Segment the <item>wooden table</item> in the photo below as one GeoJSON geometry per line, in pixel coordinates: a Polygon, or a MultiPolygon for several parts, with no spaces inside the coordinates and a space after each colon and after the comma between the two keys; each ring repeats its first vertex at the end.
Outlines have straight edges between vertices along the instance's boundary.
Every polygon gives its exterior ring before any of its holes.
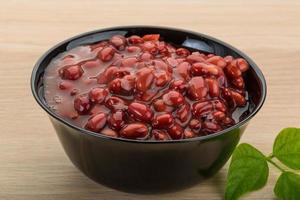
{"type": "MultiPolygon", "coordinates": [[[[211,35],[227,42],[237,47],[253,58],[261,68],[266,77],[268,85],[268,95],[265,105],[252,121],[241,141],[250,143],[267,153],[271,152],[273,139],[281,128],[289,126],[300,126],[300,19],[300,2],[291,0],[279,1],[229,1],[218,2],[201,0],[145,1],[138,0],[128,1],[43,1],[36,0],[24,1],[2,1],[0,8],[0,124],[0,200],[53,200],[61,200],[76,199],[80,200],[95,199],[107,200],[130,199],[158,199],[162,200],[181,199],[189,200],[196,199],[218,200],[222,198],[228,165],[212,178],[192,188],[177,192],[159,195],[139,195],[120,192],[95,183],[80,173],[68,160],[45,113],[35,102],[30,92],[29,81],[32,68],[37,59],[48,49],[55,44],[78,33],[105,27],[134,24],[161,25],[185,28],[211,35]]],[[[273,187],[278,176],[278,171],[272,168],[268,184],[264,189],[246,196],[242,199],[274,199],[273,187]]]]}

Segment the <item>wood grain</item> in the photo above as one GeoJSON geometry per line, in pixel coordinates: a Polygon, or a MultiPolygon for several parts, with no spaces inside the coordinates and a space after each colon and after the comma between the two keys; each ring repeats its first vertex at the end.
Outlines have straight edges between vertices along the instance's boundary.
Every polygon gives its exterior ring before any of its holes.
{"type": "MultiPolygon", "coordinates": [[[[268,97],[263,108],[252,121],[241,141],[250,143],[267,153],[271,151],[273,141],[277,133],[281,128],[289,126],[300,126],[300,85],[299,81],[300,73],[300,2],[291,0],[279,1],[225,1],[190,0],[156,1],[143,1],[139,0],[127,1],[57,1],[21,0],[19,1],[2,1],[0,8],[0,95],[0,200],[30,200],[34,199],[45,200],[55,199],[59,200],[76,199],[80,200],[95,199],[107,200],[128,199],[158,199],[162,200],[177,199],[191,200],[196,199],[204,199],[215,200],[222,199],[228,165],[223,168],[216,176],[192,188],[174,193],[158,195],[140,195],[123,193],[97,184],[82,175],[69,161],[64,153],[62,148],[46,115],[35,102],[30,92],[29,81],[32,67],[41,54],[55,44],[69,37],[79,33],[110,26],[136,24],[172,26],[189,29],[211,35],[227,42],[237,47],[253,58],[261,68],[266,77],[268,85],[268,97]]],[[[279,173],[274,168],[271,172],[268,184],[265,188],[257,192],[247,195],[242,199],[274,199],[273,188],[279,173]]]]}

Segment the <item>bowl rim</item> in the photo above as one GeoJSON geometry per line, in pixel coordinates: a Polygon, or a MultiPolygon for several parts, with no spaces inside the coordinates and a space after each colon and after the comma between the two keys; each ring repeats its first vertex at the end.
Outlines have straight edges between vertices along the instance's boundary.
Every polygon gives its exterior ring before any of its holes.
{"type": "Polygon", "coordinates": [[[62,41],[55,45],[44,53],[38,60],[34,66],[31,76],[30,84],[32,93],[34,97],[37,102],[49,115],[65,125],[72,128],[76,130],[81,134],[87,134],[94,137],[103,139],[123,142],[138,143],[154,143],[158,144],[171,143],[180,143],[198,141],[208,140],[222,135],[235,129],[245,124],[256,115],[261,108],[265,101],[267,93],[267,89],[266,82],[265,78],[262,72],[253,60],[240,50],[227,43],[220,40],[211,36],[193,31],[184,29],[165,26],[138,25],[130,25],[128,26],[117,26],[105,28],[98,29],[91,31],[82,33],[74,36],[62,41]],[[52,52],[59,47],[76,39],[93,34],[107,31],[111,31],[121,29],[133,29],[135,28],[147,28],[160,29],[172,31],[177,31],[195,35],[195,36],[204,38],[220,44],[232,50],[246,59],[250,66],[254,71],[258,78],[261,83],[261,96],[257,105],[255,109],[244,119],[236,124],[221,131],[208,135],[185,139],[160,141],[154,140],[143,140],[129,139],[118,137],[114,137],[108,136],[90,131],[82,128],[71,123],[61,117],[49,108],[40,98],[37,91],[35,89],[35,84],[37,77],[37,72],[45,58],[52,52]]]}

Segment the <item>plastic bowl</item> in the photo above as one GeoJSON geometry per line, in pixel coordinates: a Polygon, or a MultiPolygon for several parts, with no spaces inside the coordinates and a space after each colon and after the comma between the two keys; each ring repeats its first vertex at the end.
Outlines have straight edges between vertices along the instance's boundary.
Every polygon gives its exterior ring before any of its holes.
{"type": "Polygon", "coordinates": [[[78,35],[62,42],[52,48],[43,55],[36,64],[32,72],[31,85],[33,96],[41,107],[47,112],[66,153],[74,165],[87,176],[99,183],[119,190],[142,193],[167,192],[182,189],[194,185],[205,178],[213,175],[227,162],[251,118],[259,111],[263,104],[266,96],[266,85],[264,77],[257,65],[246,55],[232,46],[214,38],[202,34],[174,28],[147,26],[127,26],[102,29],[78,35]],[[43,75],[45,69],[53,57],[62,52],[80,45],[92,43],[107,39],[116,34],[127,36],[133,35],[143,35],[158,32],[167,42],[222,56],[230,55],[246,59],[251,66],[244,76],[252,107],[251,111],[235,125],[229,128],[211,135],[188,139],[165,141],[143,141],[109,137],[86,130],[69,123],[50,109],[45,101],[43,93],[43,75]]]}

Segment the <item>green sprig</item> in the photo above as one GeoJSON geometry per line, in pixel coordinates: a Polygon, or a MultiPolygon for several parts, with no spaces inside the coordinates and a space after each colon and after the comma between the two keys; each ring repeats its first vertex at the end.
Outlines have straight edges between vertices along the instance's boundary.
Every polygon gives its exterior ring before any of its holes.
{"type": "Polygon", "coordinates": [[[274,191],[275,195],[282,200],[300,200],[300,176],[292,171],[300,169],[300,129],[296,128],[284,128],[278,135],[275,140],[273,147],[273,152],[268,156],[266,156],[254,147],[245,143],[239,145],[233,153],[228,173],[225,194],[225,200],[236,200],[246,193],[260,189],[266,185],[269,173],[269,168],[268,163],[272,165],[282,172],[281,176],[278,179],[274,191]],[[280,166],[274,159],[275,158],[287,167],[286,169],[280,166]]]}

